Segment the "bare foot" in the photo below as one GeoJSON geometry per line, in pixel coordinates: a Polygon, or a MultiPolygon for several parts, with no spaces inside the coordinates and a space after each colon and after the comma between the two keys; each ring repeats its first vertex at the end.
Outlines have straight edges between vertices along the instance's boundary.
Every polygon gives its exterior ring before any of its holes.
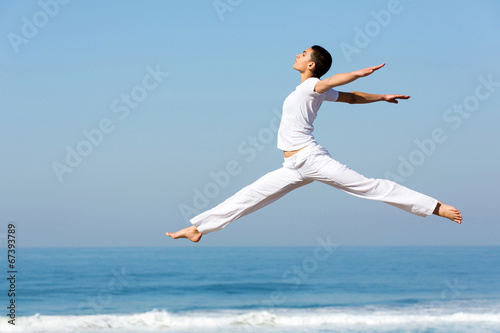
{"type": "Polygon", "coordinates": [[[438,202],[438,203],[433,213],[433,214],[448,218],[449,219],[459,224],[461,224],[462,220],[462,216],[460,211],[454,207],[438,202]]]}
{"type": "Polygon", "coordinates": [[[202,236],[201,232],[198,231],[195,226],[191,226],[186,228],[185,228],[174,233],[172,233],[166,232],[166,235],[174,239],[181,238],[186,238],[194,242],[199,242],[202,236]]]}

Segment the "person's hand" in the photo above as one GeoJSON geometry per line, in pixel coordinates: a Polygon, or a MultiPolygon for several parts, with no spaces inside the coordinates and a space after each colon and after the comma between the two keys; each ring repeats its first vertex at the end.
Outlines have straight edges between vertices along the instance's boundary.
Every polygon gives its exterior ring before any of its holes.
{"type": "Polygon", "coordinates": [[[370,67],[356,71],[355,70],[355,74],[359,77],[365,77],[371,74],[375,71],[385,66],[385,63],[382,64],[377,66],[370,67]]]}
{"type": "Polygon", "coordinates": [[[411,97],[407,95],[402,95],[390,94],[388,95],[383,95],[385,101],[390,103],[394,103],[396,104],[398,103],[398,99],[408,99],[411,97]]]}

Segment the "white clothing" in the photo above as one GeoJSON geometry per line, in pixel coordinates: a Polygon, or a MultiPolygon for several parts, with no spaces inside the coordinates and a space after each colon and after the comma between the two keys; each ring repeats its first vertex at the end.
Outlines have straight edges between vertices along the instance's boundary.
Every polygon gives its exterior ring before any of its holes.
{"type": "Polygon", "coordinates": [[[317,115],[319,109],[324,100],[331,101],[336,101],[338,97],[338,92],[332,89],[322,94],[315,92],[314,88],[319,79],[312,77],[301,83],[285,100],[283,104],[283,110],[282,117],[278,134],[278,139],[277,144],[278,148],[284,151],[295,151],[315,142],[314,136],[312,134],[314,129],[313,122],[317,115]]]}
{"type": "Polygon", "coordinates": [[[217,206],[191,219],[191,223],[203,234],[222,229],[230,223],[243,216],[251,213],[275,201],[294,189],[310,183],[316,180],[337,188],[355,196],[385,202],[416,215],[425,216],[432,214],[438,202],[437,200],[407,188],[389,180],[367,178],[355,172],[333,159],[325,149],[316,143],[312,133],[314,128],[312,124],[323,101],[337,101],[339,92],[332,89],[321,95],[313,90],[319,78],[309,78],[299,85],[286,99],[283,105],[283,113],[278,135],[278,148],[285,151],[292,151],[304,148],[289,158],[285,158],[283,167],[265,175],[252,184],[244,188],[217,206]]]}
{"type": "Polygon", "coordinates": [[[260,209],[277,200],[292,190],[308,184],[316,180],[344,191],[352,195],[368,199],[381,201],[390,204],[413,214],[425,217],[432,214],[438,202],[437,200],[388,180],[366,178],[333,159],[326,149],[317,144],[312,143],[289,158],[285,158],[283,167],[265,175],[250,185],[244,188],[217,206],[191,219],[191,223],[203,234],[222,229],[236,219],[260,209]]]}

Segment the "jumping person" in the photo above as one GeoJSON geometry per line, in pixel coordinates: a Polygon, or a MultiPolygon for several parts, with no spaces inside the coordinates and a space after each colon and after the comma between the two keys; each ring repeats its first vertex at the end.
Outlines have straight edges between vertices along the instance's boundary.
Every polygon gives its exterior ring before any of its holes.
{"type": "Polygon", "coordinates": [[[391,94],[387,95],[371,94],[360,92],[342,92],[332,89],[369,75],[386,65],[382,64],[349,73],[341,73],[325,79],[319,80],[330,68],[332,61],[331,55],[322,47],[314,45],[296,56],[293,68],[301,74],[301,84],[284,100],[282,117],[278,133],[277,147],[285,153],[283,167],[267,174],[215,207],[191,219],[192,226],[173,233],[165,233],[172,238],[186,238],[197,243],[203,235],[222,229],[230,223],[275,201],[294,189],[308,184],[316,180],[344,191],[357,197],[381,201],[416,215],[424,217],[433,214],[445,217],[460,224],[463,218],[459,210],[452,206],[446,205],[435,199],[407,188],[389,180],[366,178],[333,159],[325,148],[319,145],[312,134],[314,128],[313,122],[323,101],[342,102],[352,104],[369,103],[383,101],[397,104],[399,99],[408,100],[411,96],[391,94]]]}

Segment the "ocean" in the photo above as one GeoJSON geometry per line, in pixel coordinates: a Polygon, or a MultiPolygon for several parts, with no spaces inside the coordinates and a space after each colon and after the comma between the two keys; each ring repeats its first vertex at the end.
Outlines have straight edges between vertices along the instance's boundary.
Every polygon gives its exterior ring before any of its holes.
{"type": "Polygon", "coordinates": [[[0,290],[3,313],[0,322],[0,332],[84,332],[88,333],[107,332],[218,332],[279,333],[340,332],[351,333],[366,332],[383,333],[500,332],[500,247],[349,247],[333,245],[325,238],[312,247],[201,247],[196,245],[184,247],[114,248],[21,248],[16,251],[15,301],[15,320],[8,316],[10,301],[8,290],[12,287],[8,272],[7,260],[3,260],[0,290]]]}

